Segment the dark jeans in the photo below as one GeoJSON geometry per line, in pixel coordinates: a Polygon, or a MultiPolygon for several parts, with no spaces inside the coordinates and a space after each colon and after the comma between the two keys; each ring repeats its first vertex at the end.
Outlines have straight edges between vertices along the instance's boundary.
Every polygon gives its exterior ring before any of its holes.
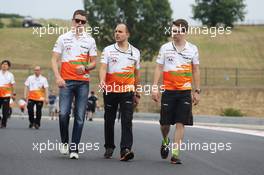
{"type": "Polygon", "coordinates": [[[133,92],[129,92],[125,93],[110,93],[104,94],[104,106],[105,110],[104,119],[105,120],[104,124],[105,144],[105,148],[115,148],[114,139],[114,128],[118,104],[120,104],[121,120],[121,141],[120,145],[121,151],[127,148],[130,149],[132,148],[133,140],[132,128],[133,110],[133,92]]]}
{"type": "Polygon", "coordinates": [[[42,113],[43,101],[37,101],[29,99],[28,102],[27,107],[28,111],[29,119],[30,124],[36,124],[40,126],[40,124],[42,113]],[[36,118],[34,118],[34,107],[36,104],[36,118]]]}
{"type": "Polygon", "coordinates": [[[10,97],[1,97],[0,100],[0,105],[2,108],[2,114],[3,116],[2,121],[2,125],[5,126],[6,126],[8,115],[9,117],[9,110],[10,106],[9,108],[10,97]]]}
{"type": "Polygon", "coordinates": [[[70,149],[71,152],[78,152],[78,145],[80,142],[85,116],[86,108],[88,97],[89,86],[89,82],[83,81],[66,80],[66,87],[60,88],[59,99],[59,110],[60,108],[59,117],[60,130],[61,138],[61,142],[64,143],[69,143],[69,123],[73,99],[74,97],[74,122],[73,127],[71,144],[70,149]]]}

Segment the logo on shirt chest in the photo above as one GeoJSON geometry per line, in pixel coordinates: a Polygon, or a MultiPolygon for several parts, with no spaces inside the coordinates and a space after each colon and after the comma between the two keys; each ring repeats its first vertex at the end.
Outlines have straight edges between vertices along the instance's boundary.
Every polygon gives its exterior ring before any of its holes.
{"type": "Polygon", "coordinates": [[[166,54],[166,62],[170,64],[174,64],[175,60],[177,59],[175,54],[171,53],[170,54],[166,54]]]}
{"type": "Polygon", "coordinates": [[[118,61],[118,57],[111,57],[110,59],[110,63],[113,64],[117,64],[119,60],[118,61]]]}

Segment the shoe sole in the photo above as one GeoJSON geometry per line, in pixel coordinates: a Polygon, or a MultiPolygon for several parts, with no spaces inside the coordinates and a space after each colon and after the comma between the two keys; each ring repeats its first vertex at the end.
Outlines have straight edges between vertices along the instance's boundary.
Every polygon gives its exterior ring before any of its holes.
{"type": "Polygon", "coordinates": [[[183,163],[179,160],[177,161],[171,161],[171,164],[181,164],[183,163]]]}
{"type": "Polygon", "coordinates": [[[70,156],[70,159],[76,159],[76,160],[80,158],[76,156],[70,156]]]}
{"type": "Polygon", "coordinates": [[[134,158],[134,153],[132,152],[130,152],[124,155],[124,156],[120,158],[120,161],[126,161],[130,160],[134,158]]]}

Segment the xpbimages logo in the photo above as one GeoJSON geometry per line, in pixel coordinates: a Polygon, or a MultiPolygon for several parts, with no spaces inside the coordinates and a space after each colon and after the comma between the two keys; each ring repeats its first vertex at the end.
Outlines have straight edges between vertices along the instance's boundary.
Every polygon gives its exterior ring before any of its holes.
{"type": "MultiPolygon", "coordinates": [[[[48,24],[47,26],[41,27],[33,27],[33,30],[32,35],[36,35],[40,37],[42,37],[46,35],[61,35],[70,31],[72,31],[74,33],[76,32],[76,29],[72,27],[64,27],[56,25],[55,26],[51,26],[48,24]]],[[[100,27],[93,27],[87,26],[89,27],[79,27],[77,30],[80,30],[80,33],[82,33],[84,32],[91,35],[98,35],[100,32],[100,27]]]]}
{"type": "Polygon", "coordinates": [[[163,93],[165,90],[165,85],[137,85],[137,87],[136,87],[133,85],[122,85],[114,83],[110,85],[103,84],[105,85],[99,85],[99,89],[98,92],[104,92],[106,95],[111,92],[126,92],[135,91],[142,94],[143,95],[151,95],[152,92],[158,92],[163,93]]]}
{"type": "MultiPolygon", "coordinates": [[[[57,139],[55,142],[48,140],[46,141],[48,142],[33,142],[32,145],[32,150],[35,151],[39,152],[40,154],[46,151],[58,151],[62,148],[64,144],[59,142],[57,139]]],[[[99,151],[100,147],[100,143],[98,142],[93,142],[95,143],[89,142],[85,142],[87,143],[80,143],[77,145],[73,143],[72,143],[67,147],[71,150],[78,150],[79,153],[83,153],[87,151],[99,151]]]]}
{"type": "Polygon", "coordinates": [[[221,26],[217,27],[209,27],[205,26],[199,27],[191,26],[186,29],[184,26],[179,26],[179,28],[178,30],[174,30],[173,27],[169,26],[165,26],[164,29],[164,34],[167,36],[169,36],[177,34],[181,34],[196,35],[206,35],[212,37],[210,38],[214,38],[218,36],[216,35],[228,35],[232,34],[232,28],[230,27],[225,27],[221,26]]]}
{"type": "Polygon", "coordinates": [[[173,143],[169,143],[166,147],[165,149],[171,150],[176,149],[182,151],[203,151],[208,152],[212,154],[214,154],[218,152],[225,151],[231,151],[232,149],[232,143],[230,142],[225,143],[223,142],[201,142],[203,143],[197,142],[192,142],[189,140],[185,141],[187,142],[182,142],[179,144],[173,143]]]}

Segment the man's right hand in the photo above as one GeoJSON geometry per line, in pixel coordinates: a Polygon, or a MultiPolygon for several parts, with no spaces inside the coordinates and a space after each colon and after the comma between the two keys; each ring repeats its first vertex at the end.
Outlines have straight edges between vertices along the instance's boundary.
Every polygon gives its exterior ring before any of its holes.
{"type": "Polygon", "coordinates": [[[160,98],[159,92],[157,91],[153,91],[152,94],[152,98],[155,102],[159,102],[160,98]]]}
{"type": "Polygon", "coordinates": [[[65,81],[66,80],[62,79],[62,77],[58,77],[56,80],[57,85],[60,87],[65,87],[66,83],[65,85],[65,81]]]}

